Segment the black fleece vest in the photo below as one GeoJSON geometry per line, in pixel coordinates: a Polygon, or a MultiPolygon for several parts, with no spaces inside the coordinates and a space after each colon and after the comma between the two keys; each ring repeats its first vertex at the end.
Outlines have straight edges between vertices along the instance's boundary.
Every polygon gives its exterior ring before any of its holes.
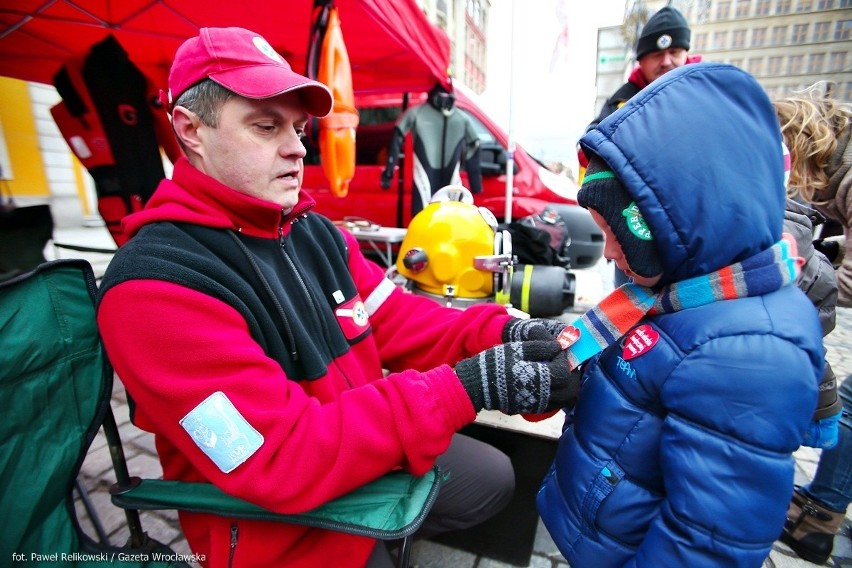
{"type": "MultiPolygon", "coordinates": [[[[133,279],[155,279],[182,285],[218,299],[230,305],[244,317],[252,335],[268,356],[276,360],[291,380],[311,380],[323,377],[330,362],[348,351],[350,346],[370,334],[369,330],[351,340],[346,340],[333,311],[338,305],[355,297],[357,292],[348,268],[346,244],[338,229],[328,220],[318,215],[309,214],[294,221],[290,234],[281,240],[246,236],[233,231],[203,227],[185,223],[160,222],[143,227],[136,236],[120,248],[108,267],[99,291],[100,298],[115,285],[133,279]]],[[[156,320],[156,314],[145,314],[146,318],[156,320]]]]}

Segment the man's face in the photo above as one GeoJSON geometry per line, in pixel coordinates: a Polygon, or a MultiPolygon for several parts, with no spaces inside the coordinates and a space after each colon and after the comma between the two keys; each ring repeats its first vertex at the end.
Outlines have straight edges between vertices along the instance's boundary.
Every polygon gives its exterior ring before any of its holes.
{"type": "Polygon", "coordinates": [[[242,193],[277,204],[287,212],[297,204],[302,175],[302,161],[306,151],[301,141],[309,116],[304,110],[297,93],[286,93],[270,99],[256,100],[235,96],[222,105],[217,129],[202,125],[199,129],[200,146],[198,150],[201,162],[198,166],[203,172],[224,184],[242,193]]]}
{"type": "Polygon", "coordinates": [[[655,51],[647,54],[640,59],[639,63],[642,73],[646,80],[650,83],[670,71],[685,64],[687,57],[687,53],[686,49],[678,47],[671,47],[673,48],[655,51]]]}

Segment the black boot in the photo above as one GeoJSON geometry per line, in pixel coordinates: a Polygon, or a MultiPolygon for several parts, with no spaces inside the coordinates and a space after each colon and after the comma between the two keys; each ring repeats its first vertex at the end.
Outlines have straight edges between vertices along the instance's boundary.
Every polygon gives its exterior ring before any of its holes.
{"type": "Polygon", "coordinates": [[[796,486],[787,514],[787,519],[780,540],[789,546],[797,555],[803,559],[816,564],[823,564],[827,562],[833,549],[834,538],[845,516],[845,512],[838,512],[827,509],[801,493],[801,489],[796,486]]]}

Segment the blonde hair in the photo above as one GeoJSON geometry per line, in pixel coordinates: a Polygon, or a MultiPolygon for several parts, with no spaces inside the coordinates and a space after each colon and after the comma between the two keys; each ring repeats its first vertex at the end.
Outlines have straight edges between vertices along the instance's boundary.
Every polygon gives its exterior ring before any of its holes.
{"type": "Polygon", "coordinates": [[[791,163],[790,177],[787,191],[790,196],[799,195],[811,204],[825,204],[819,200],[819,193],[829,185],[829,175],[827,171],[830,159],[837,147],[837,137],[850,122],[852,115],[852,107],[827,96],[825,82],[819,82],[793,96],[776,100],[774,104],[785,143],[790,151],[791,163]]]}

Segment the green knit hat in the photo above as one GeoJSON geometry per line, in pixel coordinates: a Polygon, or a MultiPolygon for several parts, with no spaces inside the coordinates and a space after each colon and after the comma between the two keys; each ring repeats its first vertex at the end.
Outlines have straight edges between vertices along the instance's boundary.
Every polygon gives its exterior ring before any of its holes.
{"type": "Polygon", "coordinates": [[[590,160],[577,199],[579,204],[588,209],[593,209],[604,218],[621,246],[630,270],[643,277],[652,277],[662,273],[663,269],[654,244],[652,235],[638,207],[615,174],[600,157],[593,155],[590,160]]]}

